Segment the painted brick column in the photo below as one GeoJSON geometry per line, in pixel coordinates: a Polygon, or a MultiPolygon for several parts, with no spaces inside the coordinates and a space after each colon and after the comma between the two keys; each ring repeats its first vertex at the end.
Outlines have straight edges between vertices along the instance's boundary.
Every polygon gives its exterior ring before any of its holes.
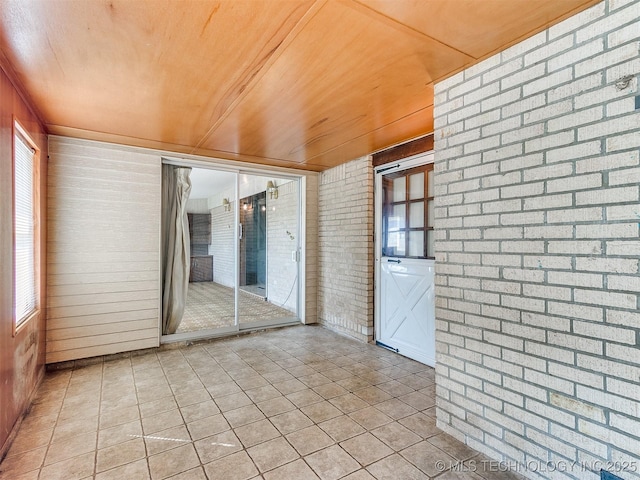
{"type": "Polygon", "coordinates": [[[373,340],[373,283],[374,279],[373,206],[373,169],[370,156],[366,156],[323,172],[320,176],[318,227],[318,261],[319,267],[318,290],[318,313],[319,323],[332,330],[366,342],[373,340]]]}
{"type": "Polygon", "coordinates": [[[638,84],[640,73],[640,1],[609,0],[601,3],[436,85],[435,109],[437,277],[437,398],[439,427],[493,458],[526,466],[519,471],[530,478],[597,479],[602,467],[626,479],[640,479],[640,283],[639,268],[640,246],[640,116],[638,84]]]}

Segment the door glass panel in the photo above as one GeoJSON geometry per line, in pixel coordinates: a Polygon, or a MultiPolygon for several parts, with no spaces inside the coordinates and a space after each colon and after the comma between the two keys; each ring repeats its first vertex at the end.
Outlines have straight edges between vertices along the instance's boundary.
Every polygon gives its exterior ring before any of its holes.
{"type": "Polygon", "coordinates": [[[393,179],[393,202],[405,201],[406,197],[406,186],[405,188],[406,182],[405,177],[401,177],[393,179]]]}
{"type": "Polygon", "coordinates": [[[290,321],[298,317],[297,307],[298,299],[298,244],[299,240],[298,227],[298,181],[294,180],[246,174],[241,174],[239,179],[240,213],[240,223],[242,227],[242,236],[239,243],[239,257],[238,261],[239,281],[238,313],[240,327],[271,325],[290,321]]]}
{"type": "Polygon", "coordinates": [[[389,232],[387,246],[385,255],[390,256],[405,256],[405,231],[393,231],[389,232]]]}
{"type": "Polygon", "coordinates": [[[425,244],[427,232],[433,228],[433,216],[434,208],[433,197],[429,192],[425,192],[425,182],[433,182],[433,164],[427,164],[402,171],[383,174],[381,181],[382,216],[381,223],[382,256],[406,256],[426,258],[425,244]]]}
{"type": "Polygon", "coordinates": [[[429,197],[434,196],[434,185],[433,180],[434,182],[434,171],[430,169],[427,173],[427,193],[429,197]]]}
{"type": "Polygon", "coordinates": [[[424,198],[424,172],[419,173],[415,174],[409,176],[410,192],[409,199],[419,199],[424,198]]]}
{"type": "Polygon", "coordinates": [[[408,256],[417,257],[424,257],[424,231],[409,231],[409,251],[408,256]]]}
{"type": "Polygon", "coordinates": [[[427,213],[427,227],[433,227],[434,225],[435,204],[433,200],[429,200],[427,203],[428,212],[427,213]]]}
{"type": "Polygon", "coordinates": [[[435,238],[435,234],[433,230],[428,230],[427,233],[427,256],[430,257],[434,257],[435,255],[434,244],[435,238]]]}
{"type": "Polygon", "coordinates": [[[242,236],[240,240],[240,286],[247,290],[264,293],[266,274],[266,192],[258,192],[252,195],[240,199],[240,222],[242,226],[242,236]]]}
{"type": "Polygon", "coordinates": [[[402,229],[406,227],[406,208],[404,203],[399,205],[395,205],[393,208],[393,216],[389,220],[389,226],[390,230],[402,229]]]}
{"type": "Polygon", "coordinates": [[[424,201],[414,202],[409,205],[410,211],[409,228],[420,228],[424,227],[424,201]]]}
{"type": "Polygon", "coordinates": [[[235,223],[237,204],[235,199],[236,185],[236,173],[199,168],[192,168],[190,175],[192,187],[187,204],[190,244],[190,274],[183,317],[176,334],[196,334],[201,331],[216,330],[232,331],[236,329],[235,300],[236,279],[235,250],[236,246],[235,223]]]}

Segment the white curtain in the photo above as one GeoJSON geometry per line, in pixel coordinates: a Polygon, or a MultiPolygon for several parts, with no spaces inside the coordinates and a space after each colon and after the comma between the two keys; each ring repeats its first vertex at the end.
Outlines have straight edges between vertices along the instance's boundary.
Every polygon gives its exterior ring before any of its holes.
{"type": "Polygon", "coordinates": [[[184,313],[190,272],[190,243],[188,221],[186,210],[187,202],[191,188],[190,175],[191,168],[162,164],[162,260],[163,272],[162,333],[166,335],[175,333],[179,326],[184,313]]]}

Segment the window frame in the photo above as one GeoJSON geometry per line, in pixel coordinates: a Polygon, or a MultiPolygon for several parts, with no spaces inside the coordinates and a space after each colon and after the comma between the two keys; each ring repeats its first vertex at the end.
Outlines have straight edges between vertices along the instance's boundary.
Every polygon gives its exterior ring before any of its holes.
{"type": "Polygon", "coordinates": [[[18,119],[14,116],[12,124],[12,230],[12,321],[14,337],[34,319],[40,315],[41,311],[41,219],[41,212],[40,203],[41,199],[40,184],[40,150],[36,143],[18,119]],[[17,137],[33,150],[32,162],[32,188],[33,236],[33,270],[34,308],[21,318],[17,318],[16,303],[16,288],[17,282],[16,259],[16,152],[17,137]]]}
{"type": "Polygon", "coordinates": [[[428,190],[428,173],[434,170],[433,162],[385,175],[381,181],[390,183],[396,178],[405,178],[405,200],[395,201],[385,198],[385,192],[391,191],[383,188],[382,210],[387,212],[387,216],[383,214],[383,223],[382,227],[383,235],[381,247],[384,255],[400,258],[407,258],[432,260],[436,257],[428,255],[428,232],[434,230],[433,223],[433,219],[429,219],[429,211],[428,207],[429,201],[434,201],[434,194],[428,190]],[[400,255],[395,252],[392,256],[385,252],[385,234],[388,234],[388,225],[384,225],[384,217],[389,217],[392,209],[397,205],[405,205],[405,226],[398,231],[404,231],[405,243],[405,255],[400,255]],[[422,198],[411,199],[410,194],[409,177],[416,173],[424,173],[424,192],[422,198]],[[423,231],[423,251],[424,255],[418,256],[408,255],[409,249],[409,235],[411,231],[423,231]],[[410,204],[419,202],[423,202],[424,206],[423,227],[412,227],[410,223],[410,204]],[[431,220],[431,226],[428,225],[431,220]]]}

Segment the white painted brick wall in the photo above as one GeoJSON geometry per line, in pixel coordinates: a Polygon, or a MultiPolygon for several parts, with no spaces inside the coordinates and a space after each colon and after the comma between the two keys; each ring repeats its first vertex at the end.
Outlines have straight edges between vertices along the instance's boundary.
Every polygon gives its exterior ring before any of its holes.
{"type": "Polygon", "coordinates": [[[317,316],[318,300],[317,296],[318,284],[318,191],[319,175],[307,175],[305,179],[303,191],[306,198],[306,217],[305,242],[306,246],[305,255],[305,267],[306,271],[305,280],[305,296],[306,300],[305,323],[310,324],[318,322],[317,316]]]}
{"type": "Polygon", "coordinates": [[[609,462],[625,462],[633,467],[621,472],[614,464],[610,470],[626,480],[640,479],[640,315],[640,109],[636,108],[640,70],[640,0],[606,0],[435,86],[436,169],[437,331],[437,423],[445,431],[495,459],[525,463],[520,472],[531,478],[596,479],[609,462]],[[564,471],[542,472],[527,467],[532,460],[537,467],[551,461],[568,467],[564,471]]]}
{"type": "Polygon", "coordinates": [[[319,179],[318,213],[318,321],[325,327],[365,342],[373,340],[373,202],[373,170],[371,159],[367,156],[322,172],[319,179]]]}

